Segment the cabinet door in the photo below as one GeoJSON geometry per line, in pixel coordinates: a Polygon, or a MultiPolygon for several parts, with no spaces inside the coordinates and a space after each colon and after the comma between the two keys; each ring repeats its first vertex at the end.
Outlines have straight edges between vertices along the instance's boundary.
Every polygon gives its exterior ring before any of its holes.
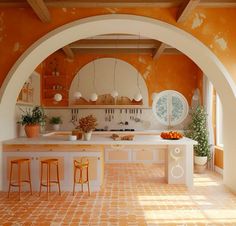
{"type": "Polygon", "coordinates": [[[143,149],[134,149],[132,153],[132,158],[134,162],[154,162],[155,160],[155,154],[153,150],[151,149],[145,148],[141,148],[143,149]]]}
{"type": "Polygon", "coordinates": [[[114,162],[114,163],[118,162],[117,163],[127,162],[131,162],[131,151],[126,149],[109,149],[105,150],[105,162],[110,163],[114,162]]]}

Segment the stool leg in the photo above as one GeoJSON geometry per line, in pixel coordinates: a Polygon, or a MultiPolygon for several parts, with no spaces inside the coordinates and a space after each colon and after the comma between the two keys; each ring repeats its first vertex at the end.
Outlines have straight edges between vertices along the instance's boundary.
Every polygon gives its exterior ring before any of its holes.
{"type": "Polygon", "coordinates": [[[77,170],[75,166],[74,168],[74,178],[73,191],[73,197],[75,193],[75,191],[76,177],[76,174],[77,170]]]}
{"type": "Polygon", "coordinates": [[[58,164],[56,165],[57,169],[57,179],[59,192],[59,195],[61,195],[60,183],[59,170],[59,165],[58,164]]]}
{"type": "Polygon", "coordinates": [[[19,163],[18,166],[18,179],[19,193],[19,201],[21,198],[21,163],[19,163]]]}
{"type": "Polygon", "coordinates": [[[8,195],[8,199],[10,196],[11,182],[12,178],[12,169],[13,165],[11,162],[10,167],[10,173],[9,182],[8,195]]]}
{"type": "Polygon", "coordinates": [[[43,171],[43,165],[41,161],[40,168],[41,166],[40,180],[40,186],[39,197],[41,194],[42,189],[42,185],[43,171]]]}
{"type": "Polygon", "coordinates": [[[30,188],[31,196],[32,194],[32,188],[31,179],[30,166],[30,161],[28,161],[28,176],[30,188]]]}
{"type": "Polygon", "coordinates": [[[80,176],[81,188],[82,193],[83,191],[83,169],[80,169],[80,176]]]}
{"type": "Polygon", "coordinates": [[[51,174],[51,165],[49,162],[48,167],[48,171],[49,181],[48,179],[49,185],[49,193],[51,193],[51,176],[50,178],[51,174]]]}
{"type": "Polygon", "coordinates": [[[49,164],[47,164],[47,201],[49,198],[49,164]]]}
{"type": "Polygon", "coordinates": [[[89,176],[88,167],[87,170],[87,179],[88,193],[90,197],[90,189],[89,180],[89,176]]]}

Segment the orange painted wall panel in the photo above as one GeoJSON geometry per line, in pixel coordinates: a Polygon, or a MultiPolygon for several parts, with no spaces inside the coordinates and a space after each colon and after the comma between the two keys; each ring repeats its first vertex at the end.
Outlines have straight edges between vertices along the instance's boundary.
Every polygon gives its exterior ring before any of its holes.
{"type": "Polygon", "coordinates": [[[178,24],[175,21],[177,9],[173,8],[165,9],[167,8],[92,8],[88,9],[74,8],[49,8],[52,18],[52,23],[42,23],[37,17],[31,8],[6,8],[0,7],[0,48],[1,56],[5,56],[0,58],[0,83],[1,85],[10,69],[23,52],[32,44],[41,37],[50,31],[58,27],[67,23],[78,19],[96,15],[101,15],[114,13],[138,15],[154,18],[177,26],[193,35],[211,49],[226,67],[235,81],[236,81],[236,66],[235,62],[236,56],[236,47],[235,43],[236,31],[235,27],[236,15],[236,9],[217,9],[203,8],[199,7],[195,9],[186,22],[178,24]]]}

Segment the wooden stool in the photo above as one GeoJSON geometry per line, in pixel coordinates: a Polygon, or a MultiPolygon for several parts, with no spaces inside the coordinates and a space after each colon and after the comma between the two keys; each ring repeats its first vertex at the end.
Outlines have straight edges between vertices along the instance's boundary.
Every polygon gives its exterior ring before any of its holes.
{"type": "Polygon", "coordinates": [[[40,184],[40,188],[39,197],[41,194],[42,186],[47,187],[47,199],[49,198],[49,194],[51,191],[51,183],[55,183],[58,184],[59,194],[61,195],[60,183],[59,174],[59,163],[58,159],[46,159],[41,161],[41,169],[40,184]],[[51,166],[54,165],[56,166],[57,178],[57,180],[56,181],[52,181],[50,176],[51,172],[51,166]],[[43,171],[44,165],[46,166],[47,174],[46,180],[46,184],[43,183],[43,171]]]}
{"type": "Polygon", "coordinates": [[[29,183],[30,187],[30,191],[32,196],[32,186],[31,182],[30,167],[30,159],[15,159],[17,160],[12,160],[10,163],[10,175],[9,182],[8,197],[9,199],[11,186],[15,187],[19,187],[19,201],[21,197],[21,184],[22,182],[29,183]],[[28,180],[21,180],[21,167],[23,163],[27,163],[28,165],[28,180]],[[13,183],[12,180],[13,167],[15,164],[18,168],[16,169],[18,170],[17,173],[18,174],[17,181],[16,183],[13,183]]]}
{"type": "Polygon", "coordinates": [[[87,183],[88,189],[88,194],[90,195],[89,177],[89,163],[88,158],[84,163],[83,160],[82,158],[80,162],[76,160],[74,160],[74,179],[73,192],[73,196],[75,192],[75,184],[78,183],[76,184],[81,184],[81,189],[83,193],[83,184],[87,183]],[[77,171],[78,169],[80,173],[79,177],[79,179],[77,182],[76,178],[77,171]],[[86,177],[84,180],[83,176],[83,172],[84,168],[86,171],[86,177]]]}

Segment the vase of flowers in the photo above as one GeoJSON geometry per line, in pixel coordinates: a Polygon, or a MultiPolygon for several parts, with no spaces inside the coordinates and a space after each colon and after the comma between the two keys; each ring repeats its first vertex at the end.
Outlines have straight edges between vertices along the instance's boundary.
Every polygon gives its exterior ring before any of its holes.
{"type": "Polygon", "coordinates": [[[79,120],[79,124],[77,128],[75,129],[80,129],[83,133],[84,137],[84,141],[85,140],[87,141],[91,139],[92,131],[96,128],[97,124],[97,118],[92,115],[88,115],[88,116],[80,118],[79,120]]]}

